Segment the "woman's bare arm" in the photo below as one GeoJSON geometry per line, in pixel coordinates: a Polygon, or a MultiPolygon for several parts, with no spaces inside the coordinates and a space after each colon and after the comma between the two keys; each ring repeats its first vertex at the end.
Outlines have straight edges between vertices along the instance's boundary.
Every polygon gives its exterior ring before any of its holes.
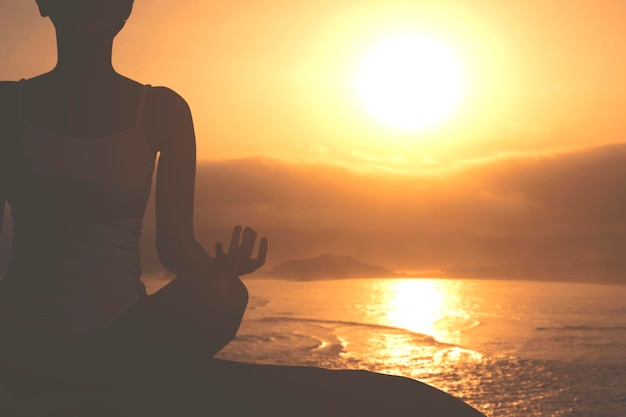
{"type": "Polygon", "coordinates": [[[2,227],[4,219],[5,197],[4,199],[2,191],[0,188],[0,236],[2,236],[2,227]]]}
{"type": "Polygon", "coordinates": [[[4,217],[5,197],[4,199],[2,191],[0,188],[0,236],[2,236],[2,228],[4,217]]]}
{"type": "Polygon", "coordinates": [[[7,152],[8,148],[8,142],[12,139],[11,136],[16,134],[15,129],[17,125],[18,109],[18,86],[16,82],[8,82],[4,81],[0,83],[0,237],[2,234],[2,227],[4,216],[6,197],[5,183],[7,174],[5,170],[7,161],[3,157],[10,157],[7,152]]]}
{"type": "Polygon", "coordinates": [[[146,108],[146,116],[144,120],[144,130],[153,148],[160,152],[157,170],[155,202],[156,200],[156,209],[157,253],[162,264],[169,270],[177,274],[185,274],[209,267],[213,260],[195,239],[193,228],[193,214],[196,155],[195,137],[192,118],[188,105],[181,97],[171,90],[159,87],[151,89],[146,108]]]}
{"type": "Polygon", "coordinates": [[[247,227],[241,236],[241,228],[235,227],[228,254],[224,253],[218,245],[217,258],[212,258],[195,239],[193,226],[194,206],[194,191],[196,167],[196,150],[195,137],[191,112],[186,102],[174,92],[166,88],[153,88],[146,109],[146,120],[149,124],[144,128],[153,145],[160,153],[157,171],[156,190],[157,248],[159,258],[165,267],[176,274],[196,273],[217,266],[227,266],[238,275],[254,271],[264,263],[267,249],[267,241],[262,239],[258,258],[251,258],[256,239],[256,233],[247,227]]]}

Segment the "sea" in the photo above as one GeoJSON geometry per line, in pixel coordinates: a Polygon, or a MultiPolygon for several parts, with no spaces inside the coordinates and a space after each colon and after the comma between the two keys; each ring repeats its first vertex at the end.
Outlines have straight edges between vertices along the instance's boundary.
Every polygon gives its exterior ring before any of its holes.
{"type": "Polygon", "coordinates": [[[550,282],[442,279],[404,279],[359,279],[298,282],[279,280],[246,279],[250,301],[237,338],[218,354],[219,358],[261,364],[317,366],[334,369],[360,369],[415,378],[460,398],[488,416],[529,417],[626,417],[626,286],[550,282]]]}

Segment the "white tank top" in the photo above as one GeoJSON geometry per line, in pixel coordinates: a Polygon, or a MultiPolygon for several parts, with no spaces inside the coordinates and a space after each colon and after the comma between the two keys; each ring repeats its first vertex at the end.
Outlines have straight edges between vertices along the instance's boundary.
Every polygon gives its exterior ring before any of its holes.
{"type": "Polygon", "coordinates": [[[23,79],[19,89],[19,129],[18,146],[21,159],[15,172],[8,178],[7,197],[13,219],[13,255],[5,277],[0,282],[0,300],[13,306],[47,335],[59,340],[70,340],[107,325],[144,297],[146,293],[140,278],[139,246],[143,216],[150,192],[155,159],[140,126],[145,99],[149,86],[143,89],[137,111],[137,121],[133,127],[108,136],[75,138],[62,136],[42,130],[28,123],[23,116],[23,79]]]}

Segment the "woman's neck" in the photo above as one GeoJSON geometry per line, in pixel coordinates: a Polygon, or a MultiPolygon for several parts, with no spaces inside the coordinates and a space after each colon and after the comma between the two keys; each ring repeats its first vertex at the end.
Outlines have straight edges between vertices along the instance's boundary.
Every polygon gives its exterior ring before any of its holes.
{"type": "Polygon", "coordinates": [[[55,75],[59,77],[69,84],[77,83],[81,84],[92,81],[103,81],[111,78],[117,75],[112,65],[112,49],[113,39],[92,39],[78,38],[57,33],[57,41],[58,59],[57,64],[53,71],[55,75]]]}

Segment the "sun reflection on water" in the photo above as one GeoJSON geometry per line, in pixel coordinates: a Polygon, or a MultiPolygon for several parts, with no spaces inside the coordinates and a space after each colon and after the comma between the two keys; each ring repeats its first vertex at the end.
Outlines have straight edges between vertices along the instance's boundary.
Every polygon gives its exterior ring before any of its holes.
{"type": "Polygon", "coordinates": [[[577,415],[598,415],[598,401],[610,399],[604,415],[626,415],[614,409],[623,409],[623,369],[614,365],[622,362],[624,320],[621,316],[606,324],[607,312],[623,311],[623,291],[616,287],[555,283],[420,279],[357,279],[353,280],[332,280],[306,283],[265,280],[249,280],[251,299],[250,306],[237,338],[218,354],[220,358],[245,362],[295,366],[314,366],[335,369],[359,369],[414,378],[458,397],[491,416],[502,415],[519,417],[564,416],[580,411],[577,415]],[[566,349],[579,349],[586,359],[580,361],[563,355],[566,349]],[[604,388],[589,396],[586,404],[580,393],[595,386],[604,388]],[[606,353],[610,347],[610,362],[597,363],[594,355],[606,353]],[[591,304],[586,303],[594,291],[601,293],[591,304]],[[597,330],[579,326],[588,326],[590,320],[597,324],[597,330]],[[528,357],[539,353],[552,356],[528,357]]]}
{"type": "Polygon", "coordinates": [[[391,326],[402,328],[415,332],[433,336],[437,339],[438,331],[434,324],[448,314],[444,310],[446,298],[451,295],[436,282],[431,280],[393,280],[388,283],[387,317],[391,326]]]}
{"type": "MultiPolygon", "coordinates": [[[[408,330],[415,333],[415,337],[406,337],[406,335],[388,333],[378,340],[378,351],[381,356],[386,358],[386,372],[408,374],[416,378],[427,380],[453,364],[479,362],[483,359],[480,353],[456,345],[456,335],[467,323],[459,293],[451,283],[439,280],[391,280],[386,282],[385,299],[387,324],[391,327],[408,330]]],[[[370,340],[370,345],[377,345],[370,340]]]]}

